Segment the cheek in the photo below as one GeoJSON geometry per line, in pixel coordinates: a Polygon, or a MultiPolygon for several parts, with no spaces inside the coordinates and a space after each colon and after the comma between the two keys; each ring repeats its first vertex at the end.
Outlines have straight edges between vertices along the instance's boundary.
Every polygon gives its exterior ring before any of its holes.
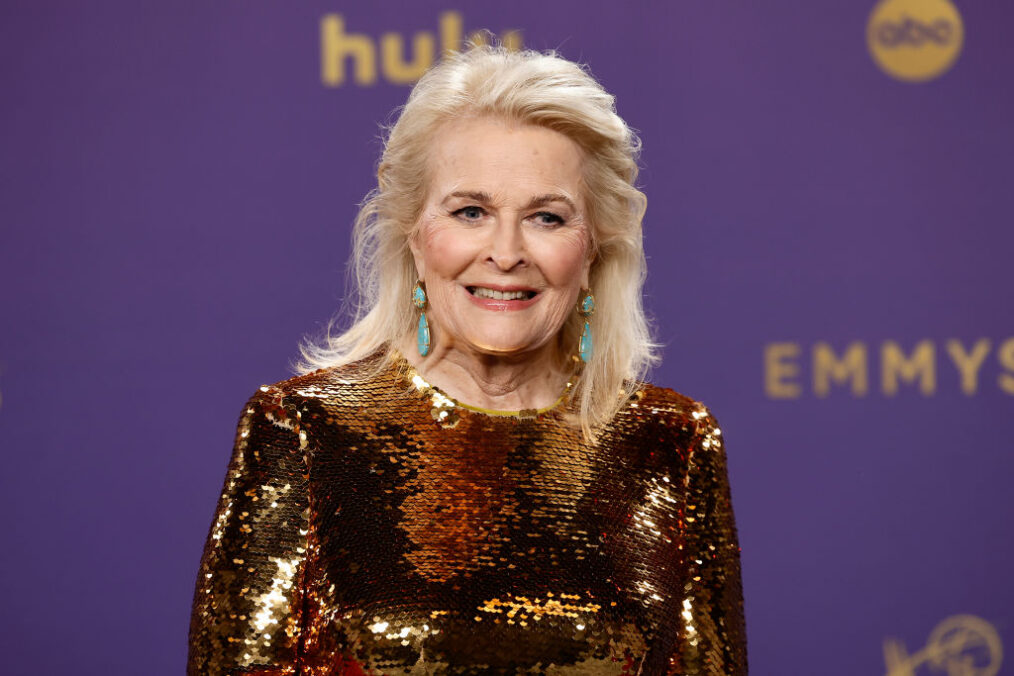
{"type": "Polygon", "coordinates": [[[585,236],[575,233],[567,233],[557,241],[545,247],[540,256],[541,266],[549,281],[555,285],[566,286],[579,286],[582,282],[582,276],[586,265],[588,246],[585,236]]]}
{"type": "Polygon", "coordinates": [[[428,277],[432,275],[438,277],[450,277],[460,272],[468,266],[474,258],[474,245],[455,228],[436,223],[426,228],[422,233],[422,249],[428,277]]]}

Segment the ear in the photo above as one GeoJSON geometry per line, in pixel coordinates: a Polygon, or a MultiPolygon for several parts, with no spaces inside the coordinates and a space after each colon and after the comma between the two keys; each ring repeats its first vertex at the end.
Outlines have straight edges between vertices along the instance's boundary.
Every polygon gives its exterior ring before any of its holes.
{"type": "Polygon", "coordinates": [[[586,289],[590,289],[590,270],[596,258],[595,253],[589,245],[589,250],[582,267],[581,272],[582,288],[586,289]]]}
{"type": "Polygon", "coordinates": [[[419,281],[425,281],[425,272],[424,259],[421,252],[421,247],[418,240],[419,229],[418,225],[408,239],[408,244],[413,258],[419,281]]]}

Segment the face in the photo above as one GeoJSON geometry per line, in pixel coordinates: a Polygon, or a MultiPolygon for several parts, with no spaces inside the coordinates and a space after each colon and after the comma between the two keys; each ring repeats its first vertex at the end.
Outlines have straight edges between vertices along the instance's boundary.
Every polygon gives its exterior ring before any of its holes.
{"type": "Polygon", "coordinates": [[[422,214],[410,243],[419,276],[425,283],[429,303],[427,314],[435,343],[448,349],[499,356],[527,355],[556,348],[555,338],[574,310],[581,287],[587,287],[590,262],[590,232],[582,199],[581,150],[572,140],[554,130],[533,126],[510,126],[496,119],[464,119],[444,126],[433,140],[429,188],[422,214]]]}

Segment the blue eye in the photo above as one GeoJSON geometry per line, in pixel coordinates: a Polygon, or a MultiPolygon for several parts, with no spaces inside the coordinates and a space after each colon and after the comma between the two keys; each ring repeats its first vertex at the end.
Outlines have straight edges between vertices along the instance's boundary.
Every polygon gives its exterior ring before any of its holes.
{"type": "Polygon", "coordinates": [[[483,216],[484,211],[481,207],[475,206],[467,206],[452,212],[452,215],[462,217],[466,220],[472,221],[473,220],[478,220],[483,216]]]}
{"type": "Polygon", "coordinates": [[[555,225],[561,225],[564,223],[564,219],[554,213],[548,212],[538,212],[535,217],[540,225],[550,226],[555,225]]]}

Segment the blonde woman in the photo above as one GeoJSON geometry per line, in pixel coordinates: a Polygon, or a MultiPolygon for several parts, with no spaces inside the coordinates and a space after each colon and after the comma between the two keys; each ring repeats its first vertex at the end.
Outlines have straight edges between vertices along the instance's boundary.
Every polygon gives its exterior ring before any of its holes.
{"type": "Polygon", "coordinates": [[[646,370],[656,359],[640,296],[646,268],[640,229],[646,198],[635,186],[639,141],[615,111],[613,99],[582,67],[554,55],[479,46],[445,59],[421,78],[388,136],[374,189],[359,212],[352,261],[360,303],[351,326],[303,349],[305,374],[259,390],[247,404],[200,566],[190,631],[189,674],[745,674],[747,668],[739,554],[720,429],[708,409],[681,394],[643,382],[646,370]]]}

